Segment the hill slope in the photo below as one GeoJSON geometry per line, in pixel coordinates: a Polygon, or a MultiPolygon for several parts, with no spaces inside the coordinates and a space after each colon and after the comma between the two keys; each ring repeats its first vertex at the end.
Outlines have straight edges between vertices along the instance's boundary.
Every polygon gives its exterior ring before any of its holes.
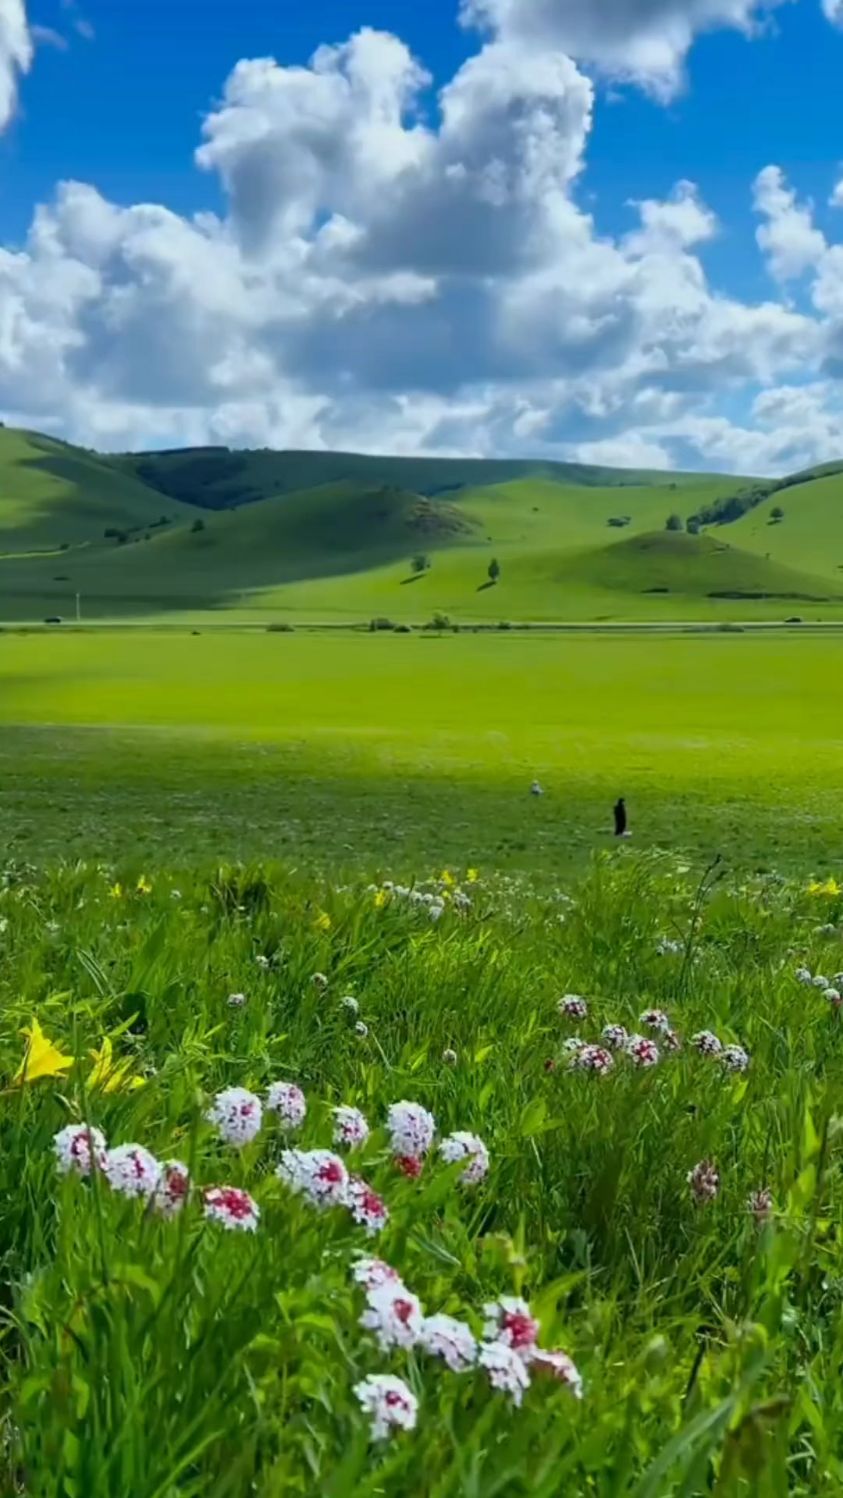
{"type": "Polygon", "coordinates": [[[171,523],[183,522],[190,512],[178,502],[155,493],[129,473],[114,467],[109,460],[53,439],[28,432],[0,429],[0,554],[34,551],[49,551],[102,541],[107,528],[129,533],[143,531],[166,516],[171,523]]]}

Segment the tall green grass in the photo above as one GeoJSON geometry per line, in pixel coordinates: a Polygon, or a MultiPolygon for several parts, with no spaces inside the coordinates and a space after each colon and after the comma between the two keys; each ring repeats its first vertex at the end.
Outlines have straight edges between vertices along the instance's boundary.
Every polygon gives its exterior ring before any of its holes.
{"type": "Polygon", "coordinates": [[[91,1498],[240,1498],[286,1494],[651,1495],[830,1493],[843,1482],[840,1122],[843,1046],[837,1008],[794,976],[800,963],[829,977],[842,965],[840,894],[768,878],[737,885],[664,858],[602,858],[572,895],[537,896],[525,882],[456,873],[429,886],[443,913],[396,891],[310,880],[280,867],[179,872],[177,867],[8,867],[0,894],[0,1248],[3,1289],[0,1492],[91,1498]],[[511,1293],[528,1297],[547,1345],[568,1351],[584,1378],[584,1400],[536,1374],[519,1411],[479,1371],[458,1375],[417,1349],[383,1354],[359,1323],[363,1300],[349,1273],[356,1255],[374,1251],[394,1266],[427,1309],[459,1315],[480,1335],[483,1303],[511,1293]],[[297,1081],[310,1104],[298,1144],[330,1147],[332,1106],[358,1105],[374,1125],[357,1167],[386,1198],[392,1218],[378,1239],[368,1240],[342,1209],[318,1214],[279,1183],[273,1171],[286,1138],[272,1121],[243,1152],[222,1144],[203,1117],[210,1098],[232,1084],[263,1092],[276,1079],[297,1081]],[[52,1136],[79,1117],[103,1129],[110,1144],[133,1142],[188,1163],[196,1187],[184,1213],[171,1222],[110,1191],[104,1179],[61,1178],[53,1161],[52,1136]],[[636,1029],[645,1008],[665,1008],[685,1044],[646,1072],[620,1057],[604,1079],[570,1070],[558,995],[568,990],[587,996],[582,1038],[597,1039],[607,1021],[636,1029]],[[407,1097],[433,1110],[440,1131],[475,1130],[492,1155],[488,1179],[469,1191],[433,1153],[417,1181],[395,1171],[384,1126],[388,1104],[407,1097]],[[352,1390],[362,1377],[385,1371],[403,1377],[421,1400],[417,1430],[374,1444],[352,1390]],[[230,1234],[203,1218],[200,1187],[222,1182],[247,1187],[262,1209],[256,1234],[230,1234]],[[33,1016],[74,1065],[60,1075],[14,1083],[33,1016]],[[750,1070],[733,1076],[688,1043],[703,1027],[750,1050],[750,1070]],[[91,1084],[91,1056],[107,1036],[129,1071],[113,1092],[91,1084]],[[703,1159],[716,1161],[722,1183],[716,1201],[697,1205],[686,1176],[703,1159]],[[746,1206],[751,1192],[771,1191],[772,1218],[759,1226],[746,1206]]]}

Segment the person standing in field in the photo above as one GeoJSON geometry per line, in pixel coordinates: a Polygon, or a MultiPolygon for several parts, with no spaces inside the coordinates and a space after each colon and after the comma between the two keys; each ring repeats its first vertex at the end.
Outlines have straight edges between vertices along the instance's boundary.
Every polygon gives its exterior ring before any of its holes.
{"type": "Polygon", "coordinates": [[[624,798],[620,797],[614,807],[614,821],[615,825],[614,829],[616,837],[622,837],[627,835],[627,812],[624,798]]]}

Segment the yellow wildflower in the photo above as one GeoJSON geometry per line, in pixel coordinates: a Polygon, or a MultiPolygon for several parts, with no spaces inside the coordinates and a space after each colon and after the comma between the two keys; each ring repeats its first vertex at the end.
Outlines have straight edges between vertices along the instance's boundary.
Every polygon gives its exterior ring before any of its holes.
{"type": "Polygon", "coordinates": [[[388,895],[387,890],[377,890],[374,896],[374,906],[379,909],[384,907],[388,901],[388,895]]]}
{"type": "Polygon", "coordinates": [[[123,1090],[136,1090],[146,1085],[143,1078],[131,1075],[131,1060],[113,1061],[112,1044],[110,1038],[105,1037],[99,1050],[92,1050],[90,1054],[94,1065],[86,1080],[89,1089],[101,1088],[107,1094],[123,1090]]]}
{"type": "Polygon", "coordinates": [[[447,868],[441,872],[440,881],[444,886],[449,887],[453,886],[456,882],[452,873],[447,868]]]}
{"type": "Polygon", "coordinates": [[[467,870],[466,878],[466,882],[472,884],[477,882],[479,878],[479,871],[475,868],[472,867],[467,870]]]}
{"type": "Polygon", "coordinates": [[[59,1076],[73,1066],[73,1057],[63,1055],[53,1043],[45,1036],[37,1019],[33,1017],[31,1027],[25,1028],[20,1032],[27,1038],[27,1044],[20,1067],[13,1080],[16,1085],[34,1081],[40,1078],[59,1076]]]}
{"type": "Polygon", "coordinates": [[[123,888],[119,881],[110,887],[108,893],[111,898],[117,900],[123,897],[123,888]]]}
{"type": "Polygon", "coordinates": [[[322,911],[317,914],[314,924],[317,930],[324,932],[330,931],[332,927],[332,922],[330,917],[327,912],[322,911]]]}
{"type": "Polygon", "coordinates": [[[813,879],[809,884],[807,889],[807,893],[813,896],[834,898],[839,896],[843,893],[843,889],[835,878],[830,876],[824,883],[813,879]]]}
{"type": "Polygon", "coordinates": [[[136,888],[137,892],[144,895],[150,894],[152,891],[152,885],[147,878],[145,874],[141,874],[138,880],[136,888]]]}

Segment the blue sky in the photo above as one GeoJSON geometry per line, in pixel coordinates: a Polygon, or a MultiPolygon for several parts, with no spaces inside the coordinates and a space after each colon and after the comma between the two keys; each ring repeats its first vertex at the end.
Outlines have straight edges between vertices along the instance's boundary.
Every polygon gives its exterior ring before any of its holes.
{"type": "MultiPolygon", "coordinates": [[[[459,25],[456,0],[409,6],[396,0],[217,0],[143,0],[28,0],[25,17],[35,46],[0,142],[0,241],[10,256],[0,306],[17,307],[15,355],[0,341],[0,406],[5,414],[104,445],[200,440],[351,445],[484,451],[542,450],[574,455],[764,470],[841,455],[838,335],[843,323],[843,272],[836,253],[843,215],[829,200],[843,175],[839,83],[843,68],[843,29],[830,23],[835,0],[566,0],[476,0],[475,25],[459,25]],[[363,28],[389,38],[430,75],[408,84],[396,51],[364,64],[390,80],[385,130],[402,158],[374,191],[370,159],[374,84],[321,124],[327,147],[298,133],[309,103],[286,104],[286,88],[319,87],[309,62],[319,47],[344,44],[363,28]],[[179,308],[203,369],[173,372],[172,317],[156,340],[152,320],[190,271],[206,286],[224,264],[210,307],[179,308]],[[629,241],[641,224],[638,202],[684,202],[682,182],[707,221],[629,241]],[[47,254],[74,307],[52,335],[34,263],[47,254]],[[270,92],[254,79],[228,113],[219,106],[238,62],[274,58],[270,92]],[[77,221],[101,201],[109,216],[109,256],[79,251],[77,221]],[[355,125],[358,106],[368,145],[335,176],[318,164],[355,125]],[[24,394],[13,373],[42,360],[51,335],[61,343],[62,365],[24,394]],[[772,441],[767,412],[784,410],[791,390],[802,392],[798,430],[772,441]],[[479,114],[444,140],[442,89],[479,114]],[[501,225],[500,262],[465,267],[466,243],[487,244],[501,225]],[[759,218],[753,184],[773,166],[780,186],[759,218]],[[323,230],[335,223],[358,236],[353,252],[325,248],[323,230]],[[288,172],[305,159],[309,209],[293,204],[288,172]],[[547,153],[530,202],[525,163],[537,140],[547,153]],[[759,221],[797,249],[780,254],[756,240],[759,221]],[[140,265],[138,204],[155,209],[155,243],[146,223],[140,265]],[[31,243],[38,209],[59,250],[31,243]],[[487,225],[489,172],[507,180],[487,225]],[[555,62],[541,89],[531,79],[531,57],[555,62]],[[141,360],[166,364],[161,399],[141,360]],[[57,205],[57,184],[70,180],[87,194],[57,205]],[[508,239],[514,223],[529,254],[520,266],[508,239]],[[401,235],[419,212],[424,226],[409,250],[401,235]],[[675,323],[668,345],[658,346],[656,317],[675,323]],[[194,160],[204,129],[212,150],[203,170],[194,160]],[[215,227],[195,229],[195,216],[211,212],[215,227]],[[290,278],[310,289],[295,306],[290,278]],[[203,321],[225,316],[227,338],[203,321]],[[259,283],[263,322],[249,302],[259,283]],[[454,172],[464,174],[465,193],[455,196],[454,172]],[[145,314],[140,303],[153,280],[156,288],[145,314]],[[555,316],[560,336],[544,338],[555,316]],[[101,421],[79,412],[101,406],[101,421]]],[[[344,88],[355,65],[344,52],[328,71],[344,88]]]]}

